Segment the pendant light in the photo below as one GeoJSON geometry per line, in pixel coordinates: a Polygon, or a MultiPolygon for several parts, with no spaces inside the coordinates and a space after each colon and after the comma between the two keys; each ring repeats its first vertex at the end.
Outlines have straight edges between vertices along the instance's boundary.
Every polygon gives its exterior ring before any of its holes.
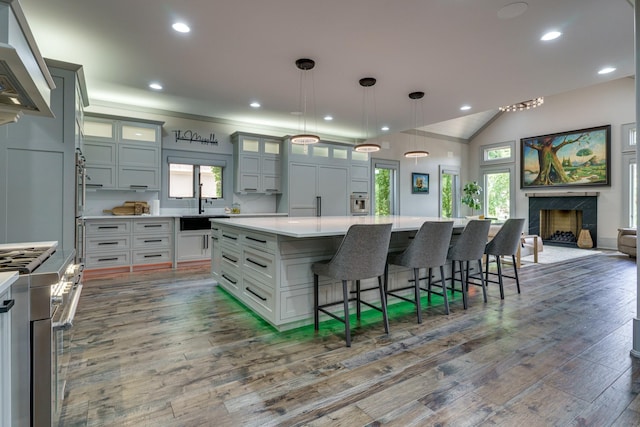
{"type": "MultiPolygon", "coordinates": [[[[315,65],[315,61],[307,58],[302,58],[295,61],[297,67],[301,72],[300,77],[299,103],[302,108],[301,110],[303,126],[300,134],[293,135],[290,139],[291,143],[301,145],[306,145],[318,143],[320,141],[320,137],[316,135],[308,133],[306,129],[307,115],[307,82],[306,82],[308,75],[315,65]]],[[[312,82],[312,90],[313,88],[313,80],[312,82]]]]}
{"type": "MultiPolygon", "coordinates": [[[[414,128],[415,133],[413,140],[414,148],[416,148],[418,133],[417,106],[418,102],[424,97],[424,92],[413,92],[408,95],[410,99],[414,101],[412,109],[413,110],[414,128]]],[[[429,157],[429,152],[427,151],[416,149],[412,151],[408,151],[404,153],[404,157],[409,158],[415,158],[417,163],[417,158],[429,157]]]]}
{"type": "MultiPolygon", "coordinates": [[[[365,134],[365,140],[368,140],[369,121],[367,95],[369,92],[374,111],[374,119],[375,117],[375,95],[373,91],[373,87],[376,83],[376,79],[372,77],[366,77],[359,80],[359,84],[364,88],[363,93],[363,122],[365,134]]],[[[363,143],[355,145],[354,150],[358,152],[375,152],[380,150],[380,146],[373,143],[363,143]]]]}

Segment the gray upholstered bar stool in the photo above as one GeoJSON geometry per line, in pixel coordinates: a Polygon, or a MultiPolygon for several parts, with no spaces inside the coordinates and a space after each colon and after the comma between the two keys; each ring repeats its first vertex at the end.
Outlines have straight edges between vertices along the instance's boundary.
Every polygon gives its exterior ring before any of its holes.
{"type": "Polygon", "coordinates": [[[500,290],[500,298],[504,299],[503,277],[515,279],[518,293],[520,293],[520,288],[516,260],[516,254],[522,238],[522,231],[525,220],[524,218],[510,218],[500,228],[492,240],[487,243],[485,249],[485,253],[487,256],[485,266],[485,282],[489,283],[498,283],[500,290]],[[503,274],[501,256],[511,256],[514,270],[514,276],[503,274]],[[492,255],[496,263],[497,273],[489,272],[489,266],[492,255]],[[497,275],[498,281],[489,279],[489,275],[497,275]]]}
{"type": "Polygon", "coordinates": [[[453,227],[453,221],[441,222],[424,222],[421,227],[407,248],[402,253],[390,253],[387,259],[388,264],[413,268],[414,284],[389,291],[385,281],[385,294],[413,303],[416,307],[417,319],[418,323],[422,323],[422,314],[420,296],[421,290],[428,291],[429,301],[432,293],[443,296],[445,313],[449,315],[449,308],[444,270],[453,227]],[[440,283],[442,287],[442,293],[431,290],[431,282],[432,268],[440,268],[440,283]],[[427,288],[420,288],[420,277],[419,270],[424,267],[427,271],[427,288]],[[410,299],[397,293],[409,289],[414,289],[414,298],[410,299]]]}
{"type": "Polygon", "coordinates": [[[331,260],[312,264],[311,268],[314,275],[314,322],[315,330],[319,330],[319,313],[322,312],[345,324],[345,338],[347,347],[351,347],[351,337],[349,319],[349,301],[356,301],[359,314],[361,303],[382,312],[385,332],[389,331],[387,312],[382,278],[386,271],[386,259],[390,241],[392,224],[359,224],[350,226],[337,251],[331,260]],[[319,275],[342,281],[343,301],[330,302],[319,305],[319,275]],[[360,299],[360,280],[377,277],[381,304],[381,308],[360,299]],[[326,308],[338,304],[343,304],[344,318],[339,317],[326,308]],[[356,297],[349,299],[348,281],[356,281],[356,297]]]}
{"type": "Polygon", "coordinates": [[[480,278],[480,285],[483,291],[484,302],[487,302],[486,286],[483,274],[482,261],[488,237],[491,220],[470,220],[467,224],[462,232],[449,249],[447,258],[451,263],[451,293],[453,297],[455,291],[462,292],[464,310],[468,305],[468,293],[470,262],[477,261],[478,265],[478,274],[474,276],[480,278]],[[460,275],[461,290],[455,289],[456,277],[456,263],[459,267],[460,275]]]}

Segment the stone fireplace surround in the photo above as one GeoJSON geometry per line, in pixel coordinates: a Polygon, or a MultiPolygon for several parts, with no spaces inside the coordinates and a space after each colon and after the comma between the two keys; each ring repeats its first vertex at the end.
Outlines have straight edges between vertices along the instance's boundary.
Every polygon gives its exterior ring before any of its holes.
{"type": "MultiPolygon", "coordinates": [[[[593,246],[597,247],[597,202],[598,192],[582,192],[544,193],[524,193],[529,200],[529,234],[534,235],[540,235],[540,210],[578,210],[582,211],[582,228],[589,230],[593,242],[593,246]]],[[[549,244],[559,244],[556,242],[543,240],[549,244]]],[[[571,246],[577,246],[575,243],[571,246]]]]}

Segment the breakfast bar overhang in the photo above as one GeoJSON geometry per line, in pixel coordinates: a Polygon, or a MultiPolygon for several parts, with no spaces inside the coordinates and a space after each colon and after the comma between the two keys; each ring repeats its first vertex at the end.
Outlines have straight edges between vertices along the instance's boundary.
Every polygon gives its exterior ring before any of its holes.
{"type": "MultiPolygon", "coordinates": [[[[468,219],[449,219],[434,217],[396,216],[328,216],[324,217],[285,217],[212,219],[212,258],[211,271],[214,279],[220,286],[278,330],[285,330],[309,324],[313,322],[313,276],[310,264],[332,257],[350,226],[354,224],[375,224],[392,223],[391,251],[402,250],[409,244],[410,239],[425,221],[454,221],[454,229],[463,229],[468,219]]],[[[412,275],[412,270],[394,266],[389,271],[389,289],[404,287],[412,275]]],[[[322,282],[320,300],[333,301],[340,298],[342,290],[339,282],[333,283],[326,280],[322,282]]],[[[375,291],[364,295],[365,300],[375,302],[380,298],[375,291]]]]}

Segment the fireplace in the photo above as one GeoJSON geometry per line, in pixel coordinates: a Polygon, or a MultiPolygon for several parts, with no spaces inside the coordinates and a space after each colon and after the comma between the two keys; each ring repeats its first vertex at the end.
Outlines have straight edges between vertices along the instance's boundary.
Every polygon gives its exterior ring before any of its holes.
{"type": "Polygon", "coordinates": [[[524,194],[529,198],[529,234],[540,236],[546,244],[576,247],[579,235],[582,230],[588,230],[595,247],[597,243],[597,192],[573,192],[569,193],[528,193],[524,194]]]}

